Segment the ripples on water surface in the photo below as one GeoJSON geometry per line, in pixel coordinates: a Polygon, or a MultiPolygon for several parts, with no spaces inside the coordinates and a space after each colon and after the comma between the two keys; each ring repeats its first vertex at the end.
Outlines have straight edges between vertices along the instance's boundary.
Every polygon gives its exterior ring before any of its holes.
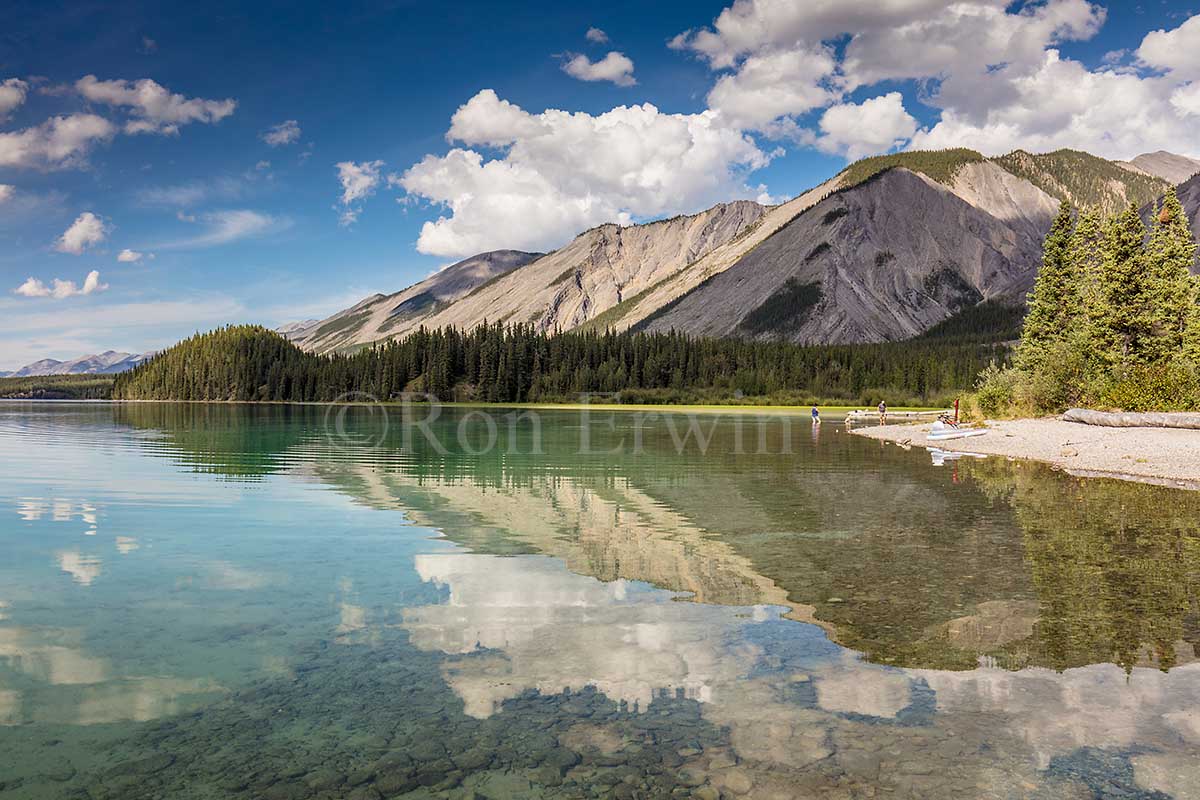
{"type": "Polygon", "coordinates": [[[598,415],[588,424],[596,451],[626,440],[626,455],[578,455],[581,414],[545,411],[538,431],[526,419],[481,455],[488,433],[479,416],[451,410],[433,425],[445,452],[362,409],[351,410],[333,426],[324,408],[5,403],[0,411],[0,796],[6,798],[483,798],[634,797],[1200,798],[1200,607],[1200,494],[1077,478],[997,459],[945,461],[848,436],[830,421],[818,432],[799,419],[706,416],[711,446],[678,451],[665,421],[598,415]]]}

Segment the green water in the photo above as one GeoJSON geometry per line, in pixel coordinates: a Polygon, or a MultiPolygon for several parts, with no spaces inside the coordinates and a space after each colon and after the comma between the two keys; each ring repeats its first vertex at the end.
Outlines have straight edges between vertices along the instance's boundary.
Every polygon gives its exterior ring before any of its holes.
{"type": "Polygon", "coordinates": [[[615,412],[537,411],[536,417],[457,409],[432,420],[369,408],[0,403],[0,798],[858,798],[1200,798],[1200,494],[1089,479],[997,459],[943,459],[847,435],[834,419],[815,429],[804,416],[704,415],[694,418],[615,412]]]}

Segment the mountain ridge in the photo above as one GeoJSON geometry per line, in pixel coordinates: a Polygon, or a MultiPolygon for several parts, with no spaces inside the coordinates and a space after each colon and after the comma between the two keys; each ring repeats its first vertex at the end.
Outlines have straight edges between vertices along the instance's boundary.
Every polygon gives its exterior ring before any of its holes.
{"type": "Polygon", "coordinates": [[[375,295],[322,321],[296,343],[315,352],[346,352],[423,327],[468,329],[483,322],[522,323],[547,332],[581,329],[662,330],[671,322],[682,332],[824,343],[895,340],[917,335],[960,311],[968,300],[1021,304],[1040,262],[1041,241],[1061,200],[1114,212],[1133,202],[1150,203],[1172,185],[1143,169],[1068,149],[1037,155],[1019,150],[992,159],[966,148],[941,151],[908,151],[860,160],[795,198],[771,207],[748,201],[726,202],[694,214],[628,226],[609,224],[592,227],[556,250],[497,273],[448,301],[424,296],[421,282],[392,295],[375,295]],[[873,195],[879,182],[903,189],[903,201],[873,195]],[[920,241],[884,230],[878,220],[886,217],[891,228],[925,231],[920,241]],[[822,320],[800,323],[797,303],[822,320]],[[928,225],[928,213],[938,213],[945,228],[928,225]],[[773,254],[770,263],[754,254],[764,247],[773,254]],[[893,246],[871,249],[870,242],[893,241],[893,246]],[[855,212],[854,227],[838,221],[855,212]],[[892,172],[918,178],[888,178],[892,172]],[[817,284],[822,300],[813,305],[817,284]],[[718,278],[730,270],[736,278],[718,278]]]}
{"type": "Polygon", "coordinates": [[[287,337],[303,348],[320,352],[331,352],[368,341],[386,338],[408,328],[407,321],[424,315],[439,305],[457,301],[489,282],[540,257],[543,254],[512,250],[495,250],[475,255],[450,265],[415,284],[388,295],[376,293],[343,310],[306,328],[296,335],[287,337]]]}
{"type": "Polygon", "coordinates": [[[153,352],[138,354],[109,350],[101,353],[85,355],[65,361],[51,358],[43,359],[24,365],[13,371],[0,373],[0,377],[37,377],[53,375],[84,374],[114,374],[130,369],[151,357],[153,352]]]}

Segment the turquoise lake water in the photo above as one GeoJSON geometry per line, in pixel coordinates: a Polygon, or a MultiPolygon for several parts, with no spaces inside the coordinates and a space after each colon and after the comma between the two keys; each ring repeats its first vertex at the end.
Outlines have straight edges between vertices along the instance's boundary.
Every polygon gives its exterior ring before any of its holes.
{"type": "Polygon", "coordinates": [[[1200,493],[1073,477],[1036,465],[908,450],[851,436],[833,419],[814,429],[805,416],[445,409],[433,420],[427,410],[166,404],[0,403],[0,798],[285,798],[1200,798],[1200,493]]]}

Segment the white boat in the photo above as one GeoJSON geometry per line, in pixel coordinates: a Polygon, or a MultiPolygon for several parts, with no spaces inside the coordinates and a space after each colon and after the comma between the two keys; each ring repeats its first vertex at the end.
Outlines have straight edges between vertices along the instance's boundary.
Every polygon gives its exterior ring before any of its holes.
{"type": "Polygon", "coordinates": [[[941,441],[968,438],[979,436],[986,434],[988,430],[979,428],[967,429],[957,428],[951,425],[944,424],[940,420],[934,423],[931,432],[927,435],[927,440],[932,441],[941,441]]]}

